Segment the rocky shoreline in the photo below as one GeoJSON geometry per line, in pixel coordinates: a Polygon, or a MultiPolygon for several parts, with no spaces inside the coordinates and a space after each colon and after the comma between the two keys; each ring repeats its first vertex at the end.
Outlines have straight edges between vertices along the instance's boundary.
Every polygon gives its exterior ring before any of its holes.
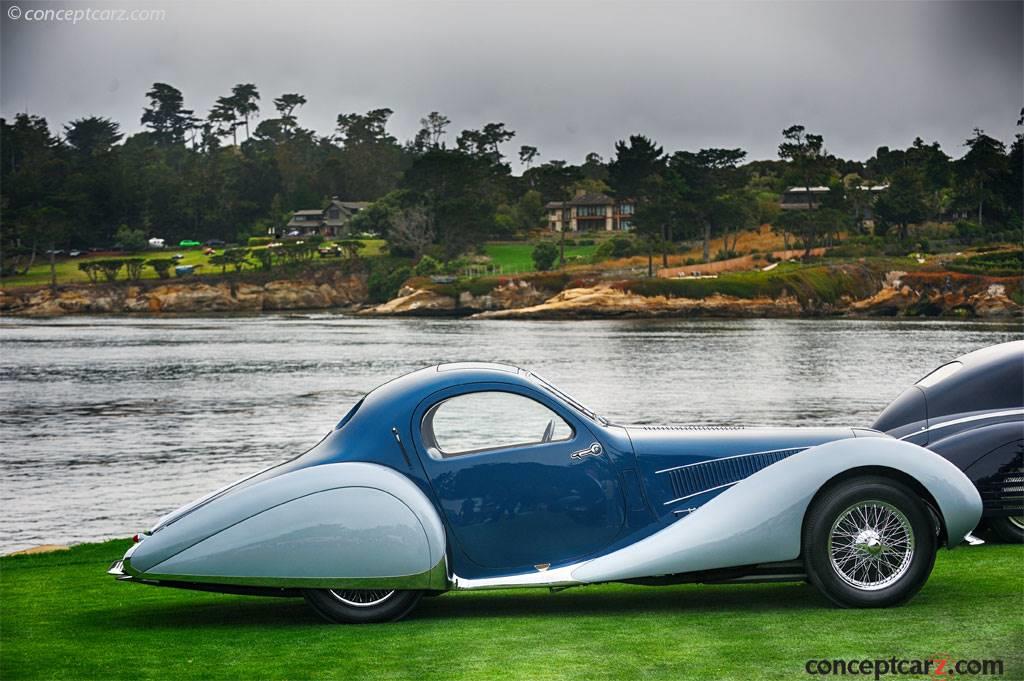
{"type": "Polygon", "coordinates": [[[996,319],[1021,318],[1024,310],[1009,294],[1020,289],[1020,280],[938,272],[890,272],[872,278],[868,287],[859,289],[860,297],[843,292],[834,301],[784,288],[776,295],[735,296],[715,292],[697,297],[638,293],[630,288],[643,289],[629,281],[570,282],[563,290],[548,290],[529,277],[504,279],[482,294],[427,286],[404,286],[393,300],[371,306],[365,275],[332,272],[261,282],[233,279],[172,281],[70,286],[51,288],[0,290],[0,315],[47,317],[71,314],[163,314],[258,313],[267,311],[345,309],[364,316],[457,316],[484,319],[543,319],[685,317],[723,317],[727,318],[837,316],[942,317],[996,319]]]}

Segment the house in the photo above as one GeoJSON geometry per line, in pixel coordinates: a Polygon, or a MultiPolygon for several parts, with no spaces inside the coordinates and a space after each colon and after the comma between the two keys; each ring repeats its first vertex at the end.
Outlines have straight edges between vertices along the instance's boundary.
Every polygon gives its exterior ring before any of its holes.
{"type": "MultiPolygon", "coordinates": [[[[354,215],[368,206],[370,202],[356,202],[342,201],[333,196],[328,206],[323,209],[307,209],[295,211],[283,230],[285,234],[291,234],[295,232],[302,236],[319,235],[326,237],[345,236],[347,224],[354,215]]],[[[269,233],[274,236],[281,236],[280,229],[270,228],[269,233]]]]}
{"type": "MultiPolygon", "coordinates": [[[[794,186],[785,190],[780,197],[779,207],[783,210],[813,210],[819,208],[824,197],[831,189],[826,186],[816,186],[808,188],[794,186]],[[811,195],[808,201],[808,191],[811,195]]],[[[871,198],[870,203],[883,191],[888,189],[889,184],[883,185],[860,185],[858,189],[869,194],[871,198]]],[[[870,211],[870,208],[864,209],[870,211]]]]}
{"type": "Polygon", "coordinates": [[[545,205],[547,213],[548,227],[554,231],[629,231],[633,226],[632,222],[635,211],[635,201],[628,199],[615,199],[602,193],[598,193],[579,191],[572,200],[563,202],[550,202],[545,205]]]}

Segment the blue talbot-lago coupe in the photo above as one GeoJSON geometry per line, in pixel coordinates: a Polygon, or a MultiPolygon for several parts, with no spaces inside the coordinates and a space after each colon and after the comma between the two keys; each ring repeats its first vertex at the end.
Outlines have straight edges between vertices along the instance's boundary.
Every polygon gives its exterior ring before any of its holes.
{"type": "Polygon", "coordinates": [[[939,545],[956,546],[979,521],[983,506],[975,485],[949,461],[919,446],[873,430],[856,428],[731,428],[704,426],[620,426],[599,416],[533,373],[504,365],[459,363],[430,367],[393,380],[367,394],[319,444],[297,458],[251,476],[173,512],[144,534],[109,571],[120,579],[147,584],[238,593],[305,597],[321,615],[335,622],[377,622],[402,618],[422,596],[451,590],[540,586],[557,588],[605,582],[647,584],[808,579],[834,603],[849,607],[891,606],[909,599],[927,581],[939,545]]]}

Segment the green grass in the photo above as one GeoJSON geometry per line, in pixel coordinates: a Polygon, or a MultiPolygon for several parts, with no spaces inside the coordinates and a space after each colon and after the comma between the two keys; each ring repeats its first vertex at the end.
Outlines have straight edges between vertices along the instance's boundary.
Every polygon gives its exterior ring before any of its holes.
{"type": "MultiPolygon", "coordinates": [[[[484,248],[484,254],[491,258],[492,264],[504,267],[504,273],[525,272],[531,272],[535,270],[532,258],[532,254],[535,244],[528,242],[488,242],[484,248]]],[[[567,246],[565,248],[565,256],[567,260],[579,256],[587,259],[593,255],[597,247],[596,245],[582,246],[567,246]]],[[[555,241],[556,247],[559,242],[555,241]]]]}
{"type": "Polygon", "coordinates": [[[802,679],[807,659],[916,657],[1003,658],[1006,679],[1024,678],[1024,569],[1024,548],[991,545],[940,552],[932,578],[906,607],[878,610],[840,610],[830,607],[813,588],[805,585],[681,586],[657,588],[621,585],[591,586],[553,594],[540,590],[455,593],[423,600],[406,621],[388,625],[334,626],[325,624],[299,600],[243,597],[173,590],[116,582],[103,572],[129,545],[124,540],[76,547],[71,552],[0,559],[0,678],[146,679],[226,678],[425,679],[802,679]]]}
{"type": "MultiPolygon", "coordinates": [[[[169,258],[177,253],[185,257],[177,264],[184,265],[203,265],[197,272],[197,276],[221,274],[221,267],[209,264],[209,257],[203,254],[201,249],[184,249],[168,248],[161,251],[149,251],[116,256],[95,257],[87,253],[75,258],[58,259],[55,264],[58,285],[90,283],[87,275],[78,269],[79,263],[112,259],[142,258],[146,259],[169,258]]],[[[26,274],[0,279],[0,287],[11,288],[26,286],[41,286],[50,284],[50,269],[49,262],[45,254],[40,254],[32,268],[26,274]]],[[[360,257],[379,256],[385,242],[381,239],[363,240],[365,246],[360,252],[360,257]]],[[[142,280],[158,279],[156,272],[150,266],[143,267],[142,280]]],[[[316,264],[325,264],[338,261],[336,257],[323,259],[316,256],[311,263],[316,264]]],[[[122,268],[117,280],[125,282],[126,274],[122,268]]],[[[101,274],[98,281],[102,283],[106,281],[101,274]]],[[[232,267],[227,267],[228,272],[234,271],[232,267]]],[[[216,253],[221,253],[224,249],[217,249],[216,253]]],[[[170,281],[177,279],[172,275],[170,281]]]]}

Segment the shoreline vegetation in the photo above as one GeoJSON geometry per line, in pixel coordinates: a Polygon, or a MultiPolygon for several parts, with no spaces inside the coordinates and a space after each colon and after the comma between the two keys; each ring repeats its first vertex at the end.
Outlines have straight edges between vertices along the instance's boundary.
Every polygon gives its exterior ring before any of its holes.
{"type": "Polygon", "coordinates": [[[781,251],[749,255],[714,263],[718,272],[703,274],[700,264],[667,271],[686,270],[683,277],[649,276],[629,258],[603,262],[599,266],[577,265],[562,270],[463,277],[418,276],[405,270],[383,295],[372,267],[364,261],[348,261],[269,272],[243,272],[165,280],[157,279],[69,285],[53,287],[29,286],[0,288],[0,315],[42,317],[72,314],[195,314],[339,309],[366,316],[438,316],[498,319],[564,319],[618,317],[766,317],[859,316],[977,318],[1020,318],[1024,313],[1024,279],[1017,273],[1023,252],[1005,249],[968,257],[843,257],[777,258],[774,254],[792,255],[781,251]],[[984,267],[993,260],[1002,268],[984,267]]]}

